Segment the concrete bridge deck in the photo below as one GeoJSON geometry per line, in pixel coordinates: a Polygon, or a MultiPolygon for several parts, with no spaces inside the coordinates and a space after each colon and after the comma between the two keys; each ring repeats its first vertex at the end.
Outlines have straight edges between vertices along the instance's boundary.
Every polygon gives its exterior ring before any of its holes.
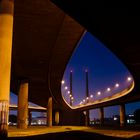
{"type": "Polygon", "coordinates": [[[43,126],[39,126],[37,127],[30,127],[27,129],[18,129],[15,127],[9,127],[9,132],[8,136],[10,140],[11,137],[11,139],[17,137],[25,137],[40,135],[48,134],[53,133],[53,134],[56,133],[65,132],[69,133],[74,132],[80,132],[84,134],[88,133],[93,134],[100,134],[104,136],[108,136],[120,138],[127,138],[131,139],[140,138],[140,133],[139,129],[133,128],[126,130],[125,128],[123,129],[113,128],[113,131],[111,128],[103,127],[88,127],[72,126],[57,126],[49,127],[43,126]]]}

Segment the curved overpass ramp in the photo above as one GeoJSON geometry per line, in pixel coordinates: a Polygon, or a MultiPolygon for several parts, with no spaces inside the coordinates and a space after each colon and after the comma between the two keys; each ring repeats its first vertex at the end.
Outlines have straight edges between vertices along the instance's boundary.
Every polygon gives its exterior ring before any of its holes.
{"type": "Polygon", "coordinates": [[[37,1],[31,0],[24,0],[26,1],[17,0],[15,1],[14,18],[13,41],[12,66],[11,85],[11,89],[14,93],[18,94],[19,87],[20,83],[20,80],[25,79],[29,80],[29,100],[39,105],[46,107],[47,103],[48,97],[52,96],[54,101],[54,107],[63,108],[67,107],[65,103],[61,106],[55,105],[59,102],[61,105],[63,102],[61,95],[61,81],[65,68],[70,57],[74,49],[79,41],[85,30],[82,26],[75,21],[58,8],[51,2],[48,0],[37,1]]]}
{"type": "Polygon", "coordinates": [[[140,33],[140,25],[139,27],[140,22],[139,20],[140,14],[138,6],[137,8],[137,3],[131,2],[132,3],[128,2],[117,1],[107,2],[103,0],[96,1],[84,0],[83,1],[77,0],[78,1],[72,0],[50,0],[72,17],[83,26],[106,46],[125,64],[131,73],[134,78],[135,83],[135,87],[133,91],[125,97],[121,99],[118,100],[118,102],[130,102],[134,100],[139,100],[140,98],[139,90],[140,76],[139,69],[140,71],[140,59],[139,55],[140,49],[140,43],[139,39],[140,33]]]}

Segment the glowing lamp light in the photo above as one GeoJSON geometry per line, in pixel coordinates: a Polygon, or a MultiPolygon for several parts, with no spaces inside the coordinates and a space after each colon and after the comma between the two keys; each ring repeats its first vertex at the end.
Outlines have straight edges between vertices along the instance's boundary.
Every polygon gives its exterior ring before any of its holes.
{"type": "Polygon", "coordinates": [[[71,73],[74,71],[70,70],[71,73]]]}
{"type": "Polygon", "coordinates": [[[82,102],[82,100],[80,103],[81,106],[82,102]]]}
{"type": "Polygon", "coordinates": [[[101,94],[100,90],[99,92],[97,92],[98,95],[102,95],[101,94]]]}
{"type": "Polygon", "coordinates": [[[75,99],[73,98],[75,97],[71,97],[71,100],[75,99]]]}
{"type": "Polygon", "coordinates": [[[69,94],[70,94],[70,91],[66,92],[69,94]]]}
{"type": "Polygon", "coordinates": [[[90,98],[93,98],[93,95],[90,95],[90,98]]]}
{"type": "Polygon", "coordinates": [[[90,99],[88,98],[90,97],[86,97],[86,100],[90,99]]]}
{"type": "Polygon", "coordinates": [[[71,93],[69,96],[72,97],[71,93]]]}
{"type": "Polygon", "coordinates": [[[133,78],[129,77],[128,76],[127,81],[131,81],[132,79],[133,78]]]}
{"type": "Polygon", "coordinates": [[[85,102],[85,99],[82,101],[85,102]]]}
{"type": "Polygon", "coordinates": [[[61,84],[64,84],[66,82],[63,80],[62,79],[61,84]]]}
{"type": "Polygon", "coordinates": [[[65,90],[69,89],[67,88],[69,87],[65,86],[65,90]]]}
{"type": "Polygon", "coordinates": [[[116,83],[115,87],[119,87],[119,85],[120,84],[116,83]]]}
{"type": "Polygon", "coordinates": [[[118,118],[116,117],[114,117],[114,121],[118,120],[118,118]]]}
{"type": "Polygon", "coordinates": [[[109,88],[107,88],[108,93],[110,91],[112,90],[109,88]]]}

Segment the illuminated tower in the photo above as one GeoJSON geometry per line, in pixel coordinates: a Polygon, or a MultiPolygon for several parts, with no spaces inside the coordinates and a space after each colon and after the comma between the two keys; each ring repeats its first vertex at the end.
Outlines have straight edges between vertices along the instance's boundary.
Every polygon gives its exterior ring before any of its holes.
{"type": "MultiPolygon", "coordinates": [[[[85,72],[86,76],[86,103],[90,102],[89,101],[89,91],[88,78],[88,70],[86,68],[85,72]]],[[[85,121],[85,125],[88,126],[89,124],[89,110],[86,110],[85,121]]]]}

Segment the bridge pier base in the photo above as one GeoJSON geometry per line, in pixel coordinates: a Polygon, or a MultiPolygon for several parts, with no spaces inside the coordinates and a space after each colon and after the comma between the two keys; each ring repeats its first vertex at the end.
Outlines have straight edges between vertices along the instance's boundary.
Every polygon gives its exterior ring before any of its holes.
{"type": "Polygon", "coordinates": [[[104,110],[102,106],[100,109],[99,107],[100,115],[100,124],[103,125],[104,125],[104,110]]]}
{"type": "Polygon", "coordinates": [[[55,114],[55,125],[59,125],[59,111],[56,111],[55,114]]]}
{"type": "Polygon", "coordinates": [[[120,107],[120,125],[121,127],[125,126],[125,104],[121,104],[120,107]]]}
{"type": "Polygon", "coordinates": [[[18,98],[18,122],[17,120],[18,124],[17,127],[22,129],[26,129],[28,125],[28,83],[26,81],[22,81],[22,84],[21,82],[18,98]]]}
{"type": "Polygon", "coordinates": [[[52,125],[52,97],[49,97],[48,101],[47,110],[47,124],[50,128],[52,125]]]}
{"type": "Polygon", "coordinates": [[[14,6],[14,2],[11,0],[0,0],[0,139],[2,140],[7,138],[8,124],[9,107],[9,103],[10,85],[10,78],[11,64],[11,60],[12,42],[13,22],[13,16],[14,6]]]}

